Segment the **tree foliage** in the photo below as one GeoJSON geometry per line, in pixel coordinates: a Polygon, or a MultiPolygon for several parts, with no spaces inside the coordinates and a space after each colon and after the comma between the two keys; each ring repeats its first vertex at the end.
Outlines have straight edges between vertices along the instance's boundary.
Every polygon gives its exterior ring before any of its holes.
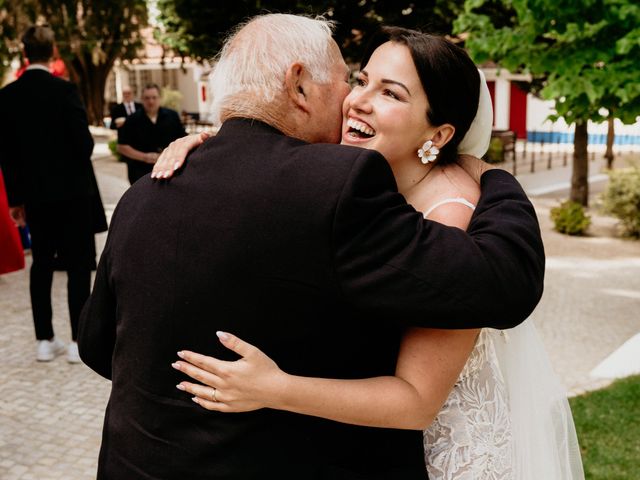
{"type": "Polygon", "coordinates": [[[568,124],[576,123],[573,181],[571,199],[586,205],[588,200],[586,145],[588,120],[600,122],[611,116],[632,124],[640,113],[640,71],[636,62],[640,55],[640,4],[633,0],[466,0],[464,12],[455,23],[456,31],[470,34],[466,44],[477,63],[491,59],[512,72],[529,73],[540,87],[539,93],[543,98],[555,101],[556,115],[551,118],[563,117],[568,124]],[[497,22],[483,10],[500,3],[511,14],[497,22]]]}
{"type": "Polygon", "coordinates": [[[147,9],[145,0],[38,0],[41,13],[55,31],[60,53],[70,71],[72,80],[77,82],[86,104],[90,122],[94,124],[101,124],[104,111],[104,94],[106,81],[116,59],[134,57],[141,44],[140,29],[147,24],[147,9]]]}
{"type": "Polygon", "coordinates": [[[147,25],[147,8],[145,0],[2,0],[6,5],[7,18],[11,21],[3,21],[3,33],[10,40],[5,43],[4,59],[15,55],[19,36],[28,24],[47,22],[55,32],[58,50],[66,65],[72,80],[77,83],[86,105],[90,123],[101,124],[104,111],[104,92],[107,78],[117,58],[133,58],[141,44],[140,29],[147,25]]]}
{"type": "Polygon", "coordinates": [[[164,30],[161,40],[184,55],[189,55],[197,59],[211,58],[218,52],[226,35],[235,25],[257,14],[271,12],[322,15],[337,22],[335,38],[342,47],[346,58],[352,61],[359,60],[369,34],[382,23],[422,29],[436,33],[451,34],[453,20],[462,11],[460,2],[452,0],[432,0],[421,2],[405,0],[320,0],[304,2],[293,0],[244,0],[211,2],[207,0],[158,0],[158,7],[161,13],[159,18],[164,30]]]}
{"type": "Polygon", "coordinates": [[[0,0],[0,82],[10,66],[12,59],[20,54],[20,43],[19,38],[21,34],[33,20],[37,16],[35,2],[19,0],[0,0]]]}

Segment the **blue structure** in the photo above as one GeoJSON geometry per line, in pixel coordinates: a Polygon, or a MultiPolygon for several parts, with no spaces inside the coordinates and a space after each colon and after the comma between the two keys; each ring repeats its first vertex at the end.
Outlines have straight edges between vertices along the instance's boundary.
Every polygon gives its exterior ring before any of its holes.
{"type": "MultiPolygon", "coordinates": [[[[573,144],[574,138],[574,133],[531,131],[527,131],[527,138],[528,142],[562,144],[573,144]]],[[[640,135],[621,134],[614,137],[614,145],[640,145],[640,135]]],[[[605,145],[607,136],[606,134],[588,134],[588,145],[605,145]]]]}

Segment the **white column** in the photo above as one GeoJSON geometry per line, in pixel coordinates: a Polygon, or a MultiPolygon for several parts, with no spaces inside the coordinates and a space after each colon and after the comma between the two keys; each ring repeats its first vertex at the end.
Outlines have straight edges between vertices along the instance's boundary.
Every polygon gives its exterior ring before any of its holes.
{"type": "Polygon", "coordinates": [[[499,130],[507,130],[509,127],[510,101],[510,82],[503,78],[497,77],[495,81],[495,102],[494,109],[495,123],[494,127],[499,130]]]}
{"type": "Polygon", "coordinates": [[[122,79],[121,67],[117,64],[114,68],[115,79],[114,79],[116,94],[116,102],[121,104],[122,100],[122,90],[124,86],[122,79]]]}

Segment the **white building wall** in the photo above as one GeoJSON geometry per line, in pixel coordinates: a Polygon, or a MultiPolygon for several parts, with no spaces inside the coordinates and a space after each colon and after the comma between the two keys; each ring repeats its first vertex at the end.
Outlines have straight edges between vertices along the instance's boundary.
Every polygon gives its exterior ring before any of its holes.
{"type": "Polygon", "coordinates": [[[199,103],[198,98],[199,94],[198,87],[198,81],[202,73],[202,67],[194,64],[184,70],[180,69],[178,70],[177,79],[177,88],[183,95],[181,106],[182,110],[191,113],[199,113],[199,103]]]}
{"type": "Polygon", "coordinates": [[[495,94],[494,127],[498,130],[505,130],[509,129],[510,99],[510,82],[503,78],[498,77],[495,81],[495,94]]]}
{"type": "MultiPolygon", "coordinates": [[[[527,131],[547,132],[568,133],[573,134],[574,128],[574,124],[568,125],[562,118],[554,122],[546,118],[555,112],[554,106],[555,102],[551,100],[543,100],[529,94],[527,104],[527,131]]],[[[614,125],[616,136],[631,135],[640,137],[640,120],[634,124],[628,125],[623,124],[620,120],[616,119],[614,125]]],[[[588,131],[590,135],[606,135],[608,127],[607,122],[595,123],[590,121],[588,124],[588,131]]]]}
{"type": "Polygon", "coordinates": [[[126,85],[133,87],[135,98],[139,100],[143,86],[151,82],[158,84],[162,88],[167,87],[176,89],[182,93],[181,106],[180,110],[195,113],[199,112],[198,89],[199,79],[202,75],[203,67],[197,64],[186,64],[182,66],[178,63],[170,63],[163,66],[158,63],[116,65],[110,76],[115,88],[107,88],[105,94],[107,101],[121,102],[121,88],[126,85]]]}

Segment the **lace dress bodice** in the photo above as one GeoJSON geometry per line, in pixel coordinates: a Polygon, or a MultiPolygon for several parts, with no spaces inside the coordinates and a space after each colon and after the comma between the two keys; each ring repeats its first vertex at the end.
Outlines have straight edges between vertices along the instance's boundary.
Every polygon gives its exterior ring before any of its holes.
{"type": "Polygon", "coordinates": [[[506,385],[500,370],[493,341],[506,341],[501,332],[483,328],[473,350],[454,387],[435,420],[424,433],[424,444],[427,469],[430,480],[514,480],[512,453],[513,445],[506,385]]]}

